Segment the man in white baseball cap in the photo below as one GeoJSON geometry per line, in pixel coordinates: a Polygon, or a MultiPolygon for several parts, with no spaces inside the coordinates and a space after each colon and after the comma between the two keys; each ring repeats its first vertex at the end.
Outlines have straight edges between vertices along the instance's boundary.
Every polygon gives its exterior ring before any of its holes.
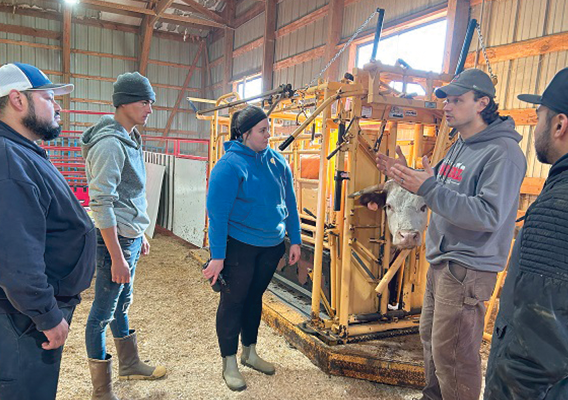
{"type": "Polygon", "coordinates": [[[39,140],[52,140],[62,132],[59,124],[61,107],[55,102],[54,96],[70,93],[74,87],[69,84],[54,84],[35,66],[15,63],[0,66],[0,400],[55,400],[62,353],[75,307],[80,301],[80,293],[89,287],[94,273],[96,242],[94,226],[60,173],[49,160],[47,153],[35,142],[39,140]]]}

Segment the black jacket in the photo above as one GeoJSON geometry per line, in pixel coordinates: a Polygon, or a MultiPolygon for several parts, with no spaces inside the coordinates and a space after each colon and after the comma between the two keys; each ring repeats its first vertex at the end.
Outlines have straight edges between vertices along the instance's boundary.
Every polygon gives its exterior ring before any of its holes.
{"type": "Polygon", "coordinates": [[[568,399],[568,206],[568,154],[561,158],[553,165],[540,195],[527,211],[525,221],[512,253],[507,279],[500,299],[500,311],[496,320],[490,357],[486,377],[485,399],[491,400],[542,399],[568,399]]]}
{"type": "Polygon", "coordinates": [[[36,144],[22,136],[6,124],[0,122],[0,313],[20,312],[30,317],[40,331],[51,329],[61,322],[62,315],[57,303],[77,304],[81,292],[90,286],[95,266],[96,239],[94,226],[60,173],[50,162],[46,152],[36,144]]]}

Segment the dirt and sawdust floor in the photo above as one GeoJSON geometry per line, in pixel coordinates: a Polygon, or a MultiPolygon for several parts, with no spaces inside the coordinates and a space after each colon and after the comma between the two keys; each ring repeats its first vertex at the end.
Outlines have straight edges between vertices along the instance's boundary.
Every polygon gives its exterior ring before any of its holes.
{"type": "MultiPolygon", "coordinates": [[[[349,378],[326,375],[310,362],[302,353],[288,345],[285,339],[262,323],[259,336],[259,351],[269,360],[274,361],[277,367],[276,375],[269,377],[245,367],[241,368],[249,389],[239,393],[231,392],[225,385],[221,376],[221,363],[215,333],[215,312],[219,296],[213,292],[201,275],[200,266],[189,254],[192,246],[160,230],[151,242],[151,254],[141,259],[137,268],[134,301],[130,311],[131,327],[137,330],[141,359],[164,365],[168,368],[167,378],[156,381],[117,381],[117,362],[113,367],[115,393],[123,400],[212,399],[305,399],[313,400],[360,399],[408,400],[419,396],[419,391],[349,378]]],[[[83,301],[76,310],[70,334],[64,352],[57,400],[90,400],[91,388],[84,343],[84,327],[93,297],[93,286],[84,293],[83,301]]],[[[107,335],[107,349],[110,354],[116,354],[109,328],[107,335]]]]}

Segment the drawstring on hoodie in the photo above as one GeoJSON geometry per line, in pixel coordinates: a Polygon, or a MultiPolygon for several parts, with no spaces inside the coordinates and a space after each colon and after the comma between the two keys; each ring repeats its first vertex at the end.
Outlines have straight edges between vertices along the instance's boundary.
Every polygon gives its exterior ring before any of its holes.
{"type": "Polygon", "coordinates": [[[444,184],[446,183],[452,169],[456,164],[459,157],[465,148],[464,141],[459,137],[458,140],[454,146],[452,146],[451,151],[444,159],[446,162],[446,164],[442,163],[443,171],[441,183],[444,184]]]}

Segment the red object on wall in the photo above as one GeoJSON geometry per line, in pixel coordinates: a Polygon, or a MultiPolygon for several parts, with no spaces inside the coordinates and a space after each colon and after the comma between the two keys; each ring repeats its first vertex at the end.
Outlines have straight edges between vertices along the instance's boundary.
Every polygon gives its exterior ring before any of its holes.
{"type": "Polygon", "coordinates": [[[83,207],[85,207],[89,206],[89,194],[88,187],[75,187],[71,186],[70,188],[74,193],[77,198],[80,202],[83,207]]]}

